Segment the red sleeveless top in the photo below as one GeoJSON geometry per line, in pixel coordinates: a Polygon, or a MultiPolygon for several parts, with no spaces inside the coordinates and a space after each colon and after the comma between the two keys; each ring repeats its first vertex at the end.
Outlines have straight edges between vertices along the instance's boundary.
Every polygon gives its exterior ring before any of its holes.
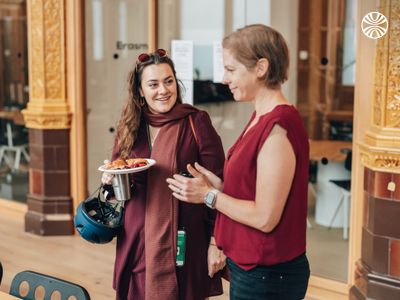
{"type": "Polygon", "coordinates": [[[299,113],[292,105],[278,105],[272,111],[261,116],[257,124],[244,135],[247,128],[255,116],[255,111],[248,124],[228,153],[224,169],[224,193],[237,199],[250,199],[254,201],[256,194],[257,158],[260,151],[275,124],[278,124],[287,131],[287,136],[293,148],[296,159],[296,168],[290,192],[279,223],[271,232],[267,233],[237,222],[218,212],[215,227],[215,238],[217,244],[231,260],[244,269],[249,270],[257,266],[267,266],[289,261],[305,252],[306,248],[307,192],[308,183],[309,149],[308,137],[299,113]]]}

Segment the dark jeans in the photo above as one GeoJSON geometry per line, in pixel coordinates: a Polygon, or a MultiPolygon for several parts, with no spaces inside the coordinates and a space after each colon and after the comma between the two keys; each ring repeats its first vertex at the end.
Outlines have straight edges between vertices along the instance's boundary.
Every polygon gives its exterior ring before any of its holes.
{"type": "Polygon", "coordinates": [[[230,300],[237,300],[297,300],[304,299],[308,284],[310,273],[309,264],[306,255],[304,254],[299,256],[291,261],[271,266],[260,266],[248,271],[242,269],[228,258],[227,263],[229,267],[230,275],[230,300]]]}

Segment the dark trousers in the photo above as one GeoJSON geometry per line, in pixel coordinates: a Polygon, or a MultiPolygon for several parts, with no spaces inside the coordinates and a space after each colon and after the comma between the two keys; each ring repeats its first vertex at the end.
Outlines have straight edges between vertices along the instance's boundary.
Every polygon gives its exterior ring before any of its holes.
{"type": "Polygon", "coordinates": [[[267,267],[263,266],[259,266],[248,271],[242,269],[228,258],[227,261],[230,273],[230,300],[297,300],[304,299],[308,284],[310,273],[309,264],[306,255],[304,254],[290,261],[267,267]]]}

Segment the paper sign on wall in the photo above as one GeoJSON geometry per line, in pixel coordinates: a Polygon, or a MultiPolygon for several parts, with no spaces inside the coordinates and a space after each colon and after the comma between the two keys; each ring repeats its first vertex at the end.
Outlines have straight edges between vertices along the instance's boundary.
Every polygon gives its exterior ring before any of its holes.
{"type": "Polygon", "coordinates": [[[213,44],[213,82],[216,83],[221,83],[223,79],[224,69],[223,65],[222,52],[222,45],[221,41],[215,41],[213,44]]]}
{"type": "Polygon", "coordinates": [[[171,57],[174,62],[178,80],[181,80],[185,87],[185,90],[183,94],[183,101],[186,103],[193,104],[193,41],[185,40],[171,40],[171,57]]]}

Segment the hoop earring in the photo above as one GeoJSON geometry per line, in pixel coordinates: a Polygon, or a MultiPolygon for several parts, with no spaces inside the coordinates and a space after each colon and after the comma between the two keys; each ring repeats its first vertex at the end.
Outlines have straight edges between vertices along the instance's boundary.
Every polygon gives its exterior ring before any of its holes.
{"type": "Polygon", "coordinates": [[[145,97],[140,97],[139,101],[139,105],[142,107],[146,106],[145,105],[145,97]]]}

